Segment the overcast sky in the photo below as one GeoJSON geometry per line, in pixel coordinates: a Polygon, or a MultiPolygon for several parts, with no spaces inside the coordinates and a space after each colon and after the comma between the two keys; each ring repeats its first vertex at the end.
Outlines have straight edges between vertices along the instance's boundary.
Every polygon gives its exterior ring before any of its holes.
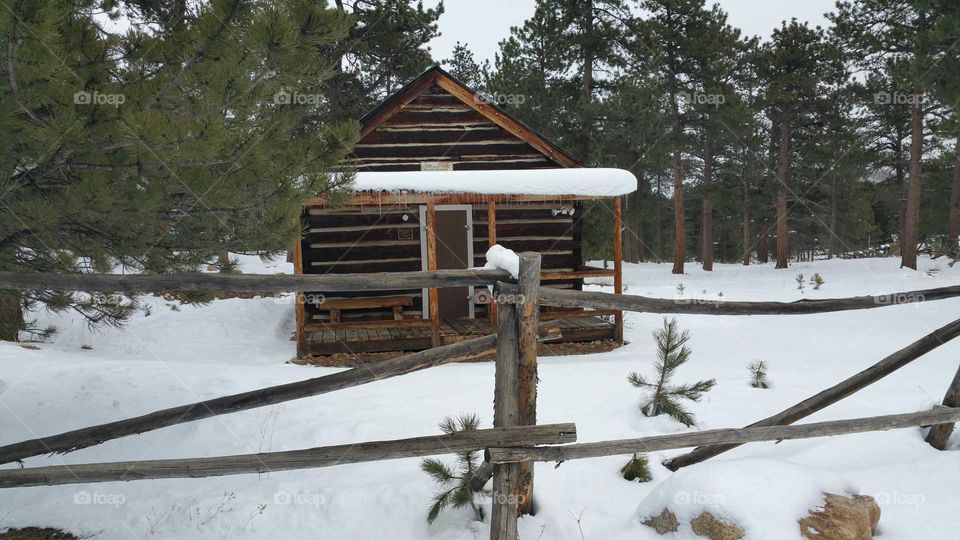
{"type": "MultiPolygon", "coordinates": [[[[519,26],[534,13],[534,0],[444,0],[445,12],[439,21],[439,30],[443,34],[430,43],[434,58],[440,60],[448,58],[457,40],[468,44],[478,60],[488,59],[492,62],[498,47],[498,42],[508,36],[511,26],[519,26]]],[[[781,21],[793,18],[815,25],[827,26],[823,13],[833,10],[835,0],[718,0],[719,5],[729,14],[729,23],[742,29],[746,35],[755,35],[766,38],[781,21]]],[[[424,0],[425,7],[434,7],[440,0],[424,0]]]]}

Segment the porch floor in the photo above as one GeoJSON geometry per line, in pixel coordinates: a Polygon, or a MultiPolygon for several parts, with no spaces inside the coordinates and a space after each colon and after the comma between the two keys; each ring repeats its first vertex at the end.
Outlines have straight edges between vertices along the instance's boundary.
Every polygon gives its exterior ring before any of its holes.
{"type": "MultiPolygon", "coordinates": [[[[310,355],[322,355],[393,351],[411,351],[424,350],[431,347],[431,327],[426,322],[423,326],[336,329],[306,331],[306,352],[310,355]]],[[[614,339],[614,324],[602,317],[594,316],[557,319],[562,336],[552,342],[581,342],[614,339]]],[[[440,332],[443,343],[448,344],[492,333],[495,331],[487,319],[446,319],[441,322],[440,332]]]]}

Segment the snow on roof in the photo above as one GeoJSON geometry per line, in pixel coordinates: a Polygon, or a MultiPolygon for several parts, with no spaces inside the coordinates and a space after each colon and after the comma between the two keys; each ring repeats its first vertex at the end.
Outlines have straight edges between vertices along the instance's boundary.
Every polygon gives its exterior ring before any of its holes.
{"type": "Polygon", "coordinates": [[[368,191],[448,193],[505,194],[514,195],[569,195],[603,197],[623,195],[637,190],[637,178],[627,170],[608,168],[565,168],[561,169],[516,170],[448,171],[361,172],[356,174],[354,189],[358,191],[368,191]]]}

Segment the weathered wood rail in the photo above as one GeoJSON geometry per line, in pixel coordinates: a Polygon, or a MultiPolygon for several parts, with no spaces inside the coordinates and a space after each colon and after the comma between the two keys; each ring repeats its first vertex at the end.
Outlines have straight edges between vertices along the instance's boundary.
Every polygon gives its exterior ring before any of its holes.
{"type": "Polygon", "coordinates": [[[459,432],[448,434],[383,441],[375,441],[297,450],[215,457],[66,465],[0,470],[0,488],[156,479],[183,478],[195,478],[327,467],[344,464],[425,456],[479,450],[495,446],[508,446],[567,443],[576,440],[576,426],[571,423],[535,426],[520,426],[459,432]]]}
{"type": "Polygon", "coordinates": [[[349,274],[297,275],[186,273],[158,274],[133,274],[129,275],[84,273],[70,274],[24,273],[0,272],[0,289],[29,290],[64,290],[138,293],[197,290],[204,291],[260,292],[329,291],[383,291],[438,287],[456,287],[489,285],[511,278],[505,270],[470,270],[446,270],[349,274]]]}
{"type": "MultiPolygon", "coordinates": [[[[304,275],[156,274],[119,275],[111,274],[57,274],[0,272],[0,289],[31,290],[67,290],[135,293],[180,290],[253,292],[336,291],[382,291],[437,287],[455,287],[489,285],[512,280],[507,272],[499,270],[436,270],[420,272],[304,275]]],[[[807,299],[791,302],[731,301],[689,298],[669,299],[597,292],[542,288],[539,297],[540,304],[556,307],[677,314],[738,315],[763,315],[808,314],[880,308],[887,306],[933,301],[960,297],[960,285],[936,288],[836,299],[807,299]]],[[[516,285],[504,287],[504,292],[517,292],[516,285]]]]}
{"type": "Polygon", "coordinates": [[[761,426],[741,428],[707,430],[694,432],[607,441],[532,448],[493,448],[489,450],[492,464],[515,463],[528,460],[561,462],[568,460],[660,451],[704,445],[732,444],[737,445],[756,442],[814,438],[899,429],[933,424],[952,423],[960,421],[960,408],[939,407],[935,410],[796,425],[761,426]]]}

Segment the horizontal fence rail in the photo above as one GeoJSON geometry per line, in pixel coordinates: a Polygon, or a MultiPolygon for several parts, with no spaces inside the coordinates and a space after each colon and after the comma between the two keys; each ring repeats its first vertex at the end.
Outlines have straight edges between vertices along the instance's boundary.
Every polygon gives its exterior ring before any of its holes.
{"type": "Polygon", "coordinates": [[[0,488],[154,479],[193,478],[326,467],[344,464],[415,457],[481,450],[495,446],[525,446],[575,442],[576,428],[573,422],[535,426],[521,426],[457,432],[450,434],[393,440],[358,443],[298,450],[216,457],[136,461],[39,467],[19,469],[0,470],[0,488]]]}
{"type": "MultiPolygon", "coordinates": [[[[325,376],[254,390],[161,410],[136,417],[11,444],[0,447],[0,464],[45,454],[66,453],[115,439],[184,423],[318,395],[365,384],[445,364],[457,359],[472,358],[490,351],[497,345],[497,335],[489,335],[406,355],[325,376]]],[[[555,332],[558,322],[545,322],[540,325],[541,336],[551,337],[555,332]]]]}
{"type": "MultiPolygon", "coordinates": [[[[185,290],[252,292],[337,291],[376,291],[492,285],[499,281],[512,280],[506,271],[476,269],[352,274],[294,275],[189,273],[116,275],[106,274],[0,273],[0,289],[35,290],[43,289],[132,293],[185,290]]],[[[540,292],[539,304],[557,307],[679,314],[738,315],[770,315],[807,314],[866,309],[960,297],[960,285],[937,288],[837,299],[805,299],[792,302],[718,301],[710,299],[682,298],[670,299],[598,292],[557,289],[546,287],[540,292]]],[[[516,285],[507,284],[501,288],[503,293],[518,292],[516,285]]]]}
{"type": "Polygon", "coordinates": [[[534,448],[490,448],[490,462],[496,464],[514,463],[528,460],[541,461],[560,461],[659,451],[705,445],[732,444],[812,438],[888,430],[955,422],[960,421],[960,408],[939,407],[934,410],[900,414],[786,426],[771,426],[708,430],[696,432],[607,441],[534,448]]]}
{"type": "Polygon", "coordinates": [[[500,280],[511,279],[507,271],[475,269],[471,270],[450,270],[341,274],[302,274],[298,275],[264,274],[173,273],[169,274],[141,274],[21,273],[0,272],[0,289],[27,290],[62,290],[137,293],[184,290],[251,292],[340,291],[378,291],[491,285],[500,280]]]}
{"type": "MultiPolygon", "coordinates": [[[[640,312],[674,314],[739,315],[774,315],[809,314],[878,308],[893,305],[939,300],[960,297],[960,286],[944,287],[879,295],[832,299],[805,299],[792,302],[718,301],[707,299],[686,298],[668,299],[598,292],[557,289],[546,287],[540,291],[540,304],[568,308],[586,308],[640,312]]],[[[505,294],[516,289],[516,285],[508,285],[502,289],[505,294]]]]}

